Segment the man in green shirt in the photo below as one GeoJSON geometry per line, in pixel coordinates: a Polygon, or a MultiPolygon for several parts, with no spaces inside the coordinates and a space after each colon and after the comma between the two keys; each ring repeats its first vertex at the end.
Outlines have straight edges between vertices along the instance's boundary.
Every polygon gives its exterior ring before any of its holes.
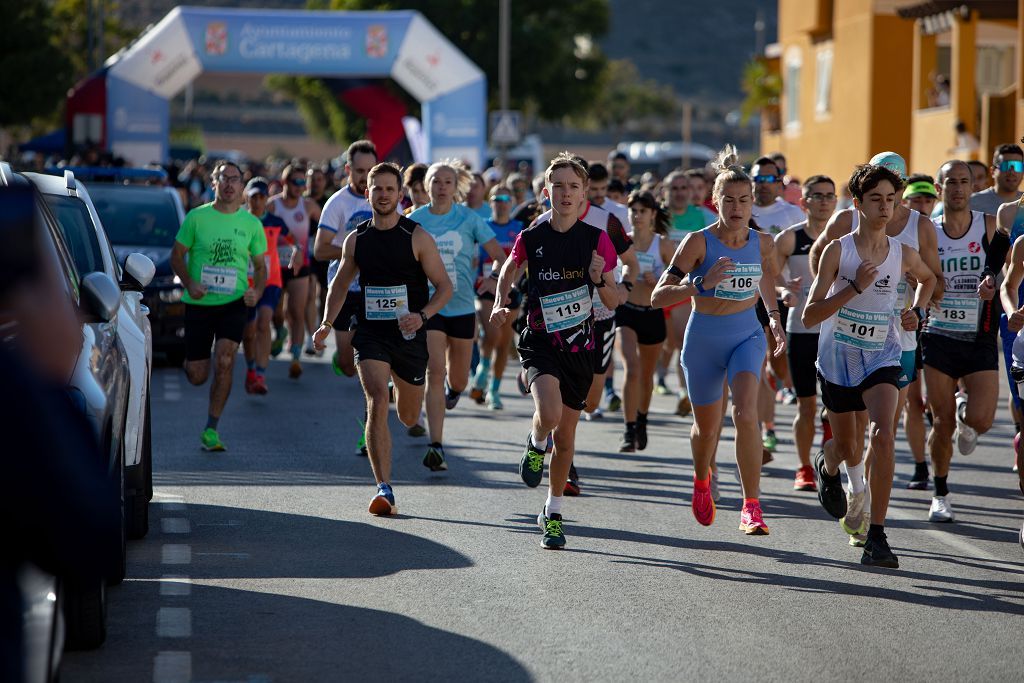
{"type": "Polygon", "coordinates": [[[218,422],[231,390],[233,367],[246,322],[246,307],[255,305],[262,295],[267,275],[264,256],[267,246],[265,234],[260,220],[240,207],[243,201],[241,170],[233,162],[224,161],[217,165],[212,175],[215,198],[213,202],[193,209],[187,214],[177,235],[171,256],[171,266],[187,291],[182,298],[185,304],[186,375],[192,385],[204,384],[210,373],[211,348],[214,344],[215,368],[211,389],[207,425],[201,436],[202,447],[210,452],[226,450],[217,433],[218,422]],[[252,268],[252,287],[248,278],[250,263],[252,268]]]}

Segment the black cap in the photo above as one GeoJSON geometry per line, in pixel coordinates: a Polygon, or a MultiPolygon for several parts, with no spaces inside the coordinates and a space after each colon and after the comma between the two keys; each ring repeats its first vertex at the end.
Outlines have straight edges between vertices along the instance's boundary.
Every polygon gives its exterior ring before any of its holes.
{"type": "Polygon", "coordinates": [[[257,178],[253,178],[246,184],[245,191],[246,196],[252,196],[256,194],[260,194],[269,195],[269,185],[264,181],[257,178]]]}

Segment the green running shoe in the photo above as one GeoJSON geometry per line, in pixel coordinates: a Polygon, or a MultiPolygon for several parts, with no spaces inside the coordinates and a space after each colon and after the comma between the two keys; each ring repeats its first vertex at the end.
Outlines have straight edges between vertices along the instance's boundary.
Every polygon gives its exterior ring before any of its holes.
{"type": "Polygon", "coordinates": [[[531,488],[535,488],[540,484],[543,477],[543,468],[545,455],[545,451],[539,451],[533,446],[531,436],[528,434],[525,452],[521,460],[519,467],[519,473],[524,483],[531,488]]]}
{"type": "Polygon", "coordinates": [[[271,356],[276,358],[283,350],[287,335],[286,327],[282,326],[277,326],[275,333],[275,337],[272,343],[270,351],[271,356]]]}
{"type": "Polygon", "coordinates": [[[774,432],[768,432],[763,438],[763,447],[770,452],[774,453],[777,447],[778,440],[774,432]]]}
{"type": "Polygon", "coordinates": [[[336,351],[332,356],[332,370],[336,376],[343,376],[344,373],[338,362],[338,352],[336,351]]]}
{"type": "Polygon", "coordinates": [[[201,435],[201,442],[203,450],[210,452],[217,452],[226,451],[226,447],[220,439],[217,431],[211,428],[206,428],[201,435]]]}
{"type": "Polygon", "coordinates": [[[366,446],[365,429],[365,425],[361,420],[356,420],[360,427],[360,438],[357,443],[357,448],[355,453],[363,457],[368,457],[368,454],[366,446]]]}
{"type": "Polygon", "coordinates": [[[447,470],[447,464],[444,457],[443,447],[439,444],[431,444],[428,448],[422,462],[424,466],[434,472],[447,470]]]}
{"type": "Polygon", "coordinates": [[[541,544],[544,549],[561,549],[565,547],[566,542],[562,526],[562,518],[561,514],[555,513],[548,517],[545,509],[538,517],[538,525],[543,532],[543,535],[541,544]]]}

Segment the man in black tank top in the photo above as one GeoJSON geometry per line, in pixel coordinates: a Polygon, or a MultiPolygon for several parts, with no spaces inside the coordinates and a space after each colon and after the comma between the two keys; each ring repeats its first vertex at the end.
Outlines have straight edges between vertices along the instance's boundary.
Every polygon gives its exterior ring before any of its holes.
{"type": "Polygon", "coordinates": [[[594,347],[592,297],[596,288],[604,305],[614,309],[620,301],[611,272],[618,257],[607,232],[579,221],[579,208],[586,196],[588,173],[569,153],[562,153],[547,168],[545,194],[551,198],[552,217],[520,233],[501,271],[491,319],[493,324],[502,325],[511,313],[506,304],[513,283],[528,269],[526,325],[517,344],[536,407],[519,474],[527,485],[535,488],[541,483],[548,436],[553,433],[555,446],[550,467],[548,498],[537,522],[544,533],[542,547],[554,550],[565,546],[560,507],[574,453],[575,430],[593,380],[593,351],[594,347]]]}
{"type": "Polygon", "coordinates": [[[366,443],[368,455],[377,484],[377,492],[369,504],[369,513],[376,515],[389,515],[398,512],[391,482],[391,440],[388,425],[388,379],[394,382],[398,418],[408,427],[416,423],[422,406],[428,356],[424,323],[444,306],[451,297],[453,289],[433,236],[397,212],[402,182],[400,169],[392,163],[380,163],[369,172],[369,191],[373,217],[349,233],[344,242],[340,267],[330,283],[324,318],[314,337],[315,347],[321,350],[343,305],[352,281],[359,274],[364,302],[358,314],[358,327],[352,340],[357,368],[367,403],[366,443]],[[436,291],[428,300],[428,279],[436,291]]]}

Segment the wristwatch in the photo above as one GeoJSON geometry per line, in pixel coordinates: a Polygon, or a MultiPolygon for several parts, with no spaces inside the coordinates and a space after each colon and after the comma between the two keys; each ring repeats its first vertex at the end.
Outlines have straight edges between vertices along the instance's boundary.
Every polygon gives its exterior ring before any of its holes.
{"type": "Polygon", "coordinates": [[[917,316],[920,323],[924,321],[926,316],[924,312],[921,307],[914,306],[912,309],[917,316]]]}
{"type": "Polygon", "coordinates": [[[428,316],[422,311],[420,311],[419,314],[424,325],[425,324],[426,324],[428,320],[428,316]]]}
{"type": "Polygon", "coordinates": [[[706,290],[703,286],[703,276],[695,276],[691,281],[691,283],[699,294],[703,294],[706,290]]]}
{"type": "Polygon", "coordinates": [[[596,288],[602,288],[606,286],[606,284],[603,278],[603,276],[598,282],[594,282],[592,281],[593,286],[596,288]]]}

